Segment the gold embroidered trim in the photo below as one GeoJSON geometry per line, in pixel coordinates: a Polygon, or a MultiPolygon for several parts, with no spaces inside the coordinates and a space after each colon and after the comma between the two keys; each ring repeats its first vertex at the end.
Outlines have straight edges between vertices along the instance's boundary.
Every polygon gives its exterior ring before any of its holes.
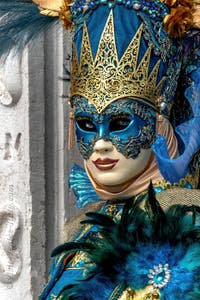
{"type": "Polygon", "coordinates": [[[60,300],[64,297],[56,295],[52,293],[50,295],[50,299],[53,300],[60,300]]]}
{"type": "Polygon", "coordinates": [[[56,268],[57,268],[59,264],[62,260],[63,258],[66,254],[64,253],[62,253],[59,257],[57,261],[56,262],[56,268]]]}
{"type": "Polygon", "coordinates": [[[155,187],[161,187],[163,190],[171,188],[173,188],[171,189],[179,187],[183,188],[187,188],[187,185],[190,185],[192,189],[198,188],[196,187],[198,186],[199,174],[197,173],[194,175],[192,175],[188,173],[184,178],[180,179],[181,180],[177,183],[172,184],[168,181],[164,180],[164,179],[160,181],[155,184],[152,185],[155,187]]]}
{"type": "Polygon", "coordinates": [[[119,300],[157,300],[161,299],[161,297],[158,289],[155,289],[151,286],[147,286],[143,289],[139,290],[135,290],[135,291],[130,288],[127,288],[118,299],[119,300]]]}

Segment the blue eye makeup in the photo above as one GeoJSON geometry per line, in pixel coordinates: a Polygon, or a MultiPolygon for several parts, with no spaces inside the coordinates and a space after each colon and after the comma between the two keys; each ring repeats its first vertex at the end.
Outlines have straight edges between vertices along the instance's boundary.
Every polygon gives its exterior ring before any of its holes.
{"type": "Polygon", "coordinates": [[[142,104],[131,99],[127,100],[125,99],[114,102],[100,114],[99,114],[91,103],[90,105],[87,100],[79,96],[75,96],[73,101],[75,110],[76,136],[79,149],[84,159],[88,159],[93,152],[93,148],[96,142],[100,139],[112,142],[119,152],[123,154],[127,158],[137,158],[140,153],[141,149],[147,149],[151,147],[155,137],[155,112],[150,108],[142,104]]]}

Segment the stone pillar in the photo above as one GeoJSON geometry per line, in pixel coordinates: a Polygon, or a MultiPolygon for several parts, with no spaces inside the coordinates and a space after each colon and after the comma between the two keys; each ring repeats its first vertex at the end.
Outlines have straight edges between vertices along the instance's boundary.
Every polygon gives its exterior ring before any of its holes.
{"type": "Polygon", "coordinates": [[[45,149],[45,161],[46,171],[45,175],[46,185],[46,217],[47,239],[46,247],[47,269],[48,274],[50,262],[50,254],[53,248],[64,241],[65,222],[77,213],[71,191],[68,190],[68,173],[72,165],[75,161],[80,162],[81,160],[74,141],[73,149],[68,152],[68,136],[69,114],[68,98],[69,92],[69,74],[70,70],[71,46],[71,33],[60,27],[55,27],[45,36],[45,121],[46,127],[45,134],[46,138],[45,149]]]}
{"type": "Polygon", "coordinates": [[[1,69],[0,86],[0,200],[0,296],[1,300],[8,300],[37,299],[38,294],[46,280],[45,249],[45,200],[44,153],[44,70],[43,66],[44,64],[43,37],[35,45],[23,54],[22,61],[17,57],[9,57],[5,66],[1,69]]]}

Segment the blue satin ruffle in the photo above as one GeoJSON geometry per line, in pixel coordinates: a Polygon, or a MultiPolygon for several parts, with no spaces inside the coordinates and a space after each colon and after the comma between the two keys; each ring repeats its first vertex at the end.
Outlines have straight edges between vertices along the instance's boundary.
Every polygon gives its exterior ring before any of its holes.
{"type": "Polygon", "coordinates": [[[97,194],[93,188],[93,187],[84,169],[79,166],[76,164],[74,164],[70,172],[68,182],[69,186],[72,190],[75,196],[76,206],[77,208],[81,208],[90,203],[98,202],[102,201],[97,194]]]}
{"type": "Polygon", "coordinates": [[[180,156],[175,159],[170,159],[167,147],[166,138],[162,136],[158,135],[157,136],[152,148],[155,153],[157,160],[158,165],[161,173],[166,180],[173,184],[177,182],[187,174],[189,170],[188,166],[193,156],[200,146],[200,67],[193,74],[192,78],[194,82],[193,85],[186,89],[185,95],[189,102],[192,108],[193,114],[193,118],[188,121],[183,123],[175,128],[176,132],[182,140],[184,144],[185,150],[180,156]]]}

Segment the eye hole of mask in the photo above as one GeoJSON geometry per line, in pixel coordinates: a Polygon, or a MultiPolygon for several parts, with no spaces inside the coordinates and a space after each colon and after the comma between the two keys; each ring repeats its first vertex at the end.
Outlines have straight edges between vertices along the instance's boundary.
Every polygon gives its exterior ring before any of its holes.
{"type": "Polygon", "coordinates": [[[90,118],[82,117],[81,118],[77,118],[76,121],[77,125],[78,123],[79,128],[85,131],[94,132],[96,132],[96,126],[95,126],[90,118]]]}
{"type": "Polygon", "coordinates": [[[131,121],[129,116],[127,115],[120,115],[122,116],[115,117],[110,120],[109,129],[111,132],[114,131],[120,131],[126,129],[129,125],[131,121]]]}

